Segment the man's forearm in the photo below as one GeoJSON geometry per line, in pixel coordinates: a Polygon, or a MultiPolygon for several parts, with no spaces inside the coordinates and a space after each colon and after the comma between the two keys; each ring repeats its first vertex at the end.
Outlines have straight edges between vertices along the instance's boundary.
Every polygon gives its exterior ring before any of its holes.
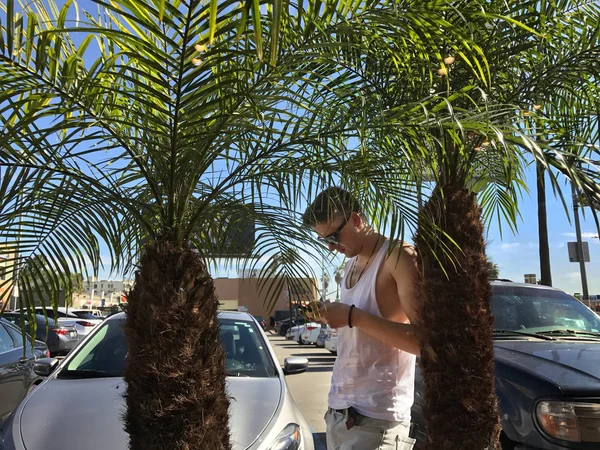
{"type": "Polygon", "coordinates": [[[388,345],[416,355],[420,355],[420,338],[417,328],[411,324],[399,323],[393,322],[383,318],[375,316],[357,308],[352,311],[352,325],[358,328],[364,332],[388,345]]]}

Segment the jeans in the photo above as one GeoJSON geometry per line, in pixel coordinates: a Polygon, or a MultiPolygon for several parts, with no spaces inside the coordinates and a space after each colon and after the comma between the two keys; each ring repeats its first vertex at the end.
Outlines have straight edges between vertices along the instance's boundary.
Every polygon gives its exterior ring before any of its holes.
{"type": "Polygon", "coordinates": [[[416,440],[409,438],[410,422],[393,422],[370,418],[354,412],[354,425],[348,430],[346,423],[350,416],[349,410],[340,411],[329,408],[325,416],[327,428],[326,435],[328,450],[412,450],[416,440]]]}

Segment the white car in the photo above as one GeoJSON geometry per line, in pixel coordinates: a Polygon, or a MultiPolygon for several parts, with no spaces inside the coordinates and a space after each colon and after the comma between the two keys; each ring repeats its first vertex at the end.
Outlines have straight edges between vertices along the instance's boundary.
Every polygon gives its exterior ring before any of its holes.
{"type": "Polygon", "coordinates": [[[99,324],[103,322],[103,320],[89,317],[82,318],[72,313],[71,310],[64,307],[59,307],[55,313],[54,309],[51,307],[35,307],[36,313],[44,315],[44,310],[45,308],[46,315],[62,324],[75,326],[78,334],[79,340],[81,341],[99,324]]]}
{"type": "Polygon", "coordinates": [[[315,342],[318,335],[318,328],[320,328],[320,324],[313,322],[308,323],[294,326],[289,329],[286,334],[286,339],[295,341],[301,344],[309,344],[303,341],[302,336],[305,331],[309,331],[313,333],[316,331],[313,344],[315,342]]]}
{"type": "MultiPolygon", "coordinates": [[[[123,327],[126,313],[118,313],[108,318],[93,331],[89,339],[82,343],[60,363],[55,359],[44,358],[36,361],[34,371],[46,377],[42,384],[30,393],[0,431],[0,449],[5,450],[104,450],[128,448],[129,437],[124,430],[123,415],[125,404],[123,392],[126,387],[123,377],[128,353],[127,341],[123,327]],[[67,439],[56,439],[56,430],[64,426],[66,416],[74,431],[67,439]]],[[[278,364],[276,355],[265,333],[250,314],[238,312],[221,312],[218,317],[221,324],[220,336],[226,355],[227,390],[231,397],[230,412],[231,450],[315,450],[311,427],[291,396],[284,375],[306,372],[308,365],[307,358],[287,357],[283,369],[278,364]]]]}
{"type": "Polygon", "coordinates": [[[296,341],[300,344],[300,336],[304,329],[305,325],[301,324],[302,325],[296,325],[288,329],[285,336],[287,340],[291,340],[296,341]]]}
{"type": "Polygon", "coordinates": [[[325,348],[333,354],[337,355],[337,340],[338,342],[337,330],[330,330],[329,335],[325,342],[325,348]]]}
{"type": "Polygon", "coordinates": [[[74,309],[68,308],[68,312],[79,316],[84,314],[86,313],[92,316],[96,319],[102,320],[105,318],[104,317],[101,311],[97,309],[84,309],[86,308],[78,309],[74,309]]]}
{"type": "Polygon", "coordinates": [[[321,329],[321,325],[317,323],[310,323],[305,326],[303,331],[300,336],[300,343],[305,345],[312,344],[316,344],[321,329]]]}

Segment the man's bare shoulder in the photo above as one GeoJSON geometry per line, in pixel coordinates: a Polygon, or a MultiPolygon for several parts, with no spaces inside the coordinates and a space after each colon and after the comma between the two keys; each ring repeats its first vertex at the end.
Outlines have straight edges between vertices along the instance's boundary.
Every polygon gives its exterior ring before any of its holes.
{"type": "Polygon", "coordinates": [[[386,265],[391,272],[403,272],[416,266],[417,262],[417,252],[414,246],[405,242],[390,242],[390,250],[386,261],[386,265]]]}

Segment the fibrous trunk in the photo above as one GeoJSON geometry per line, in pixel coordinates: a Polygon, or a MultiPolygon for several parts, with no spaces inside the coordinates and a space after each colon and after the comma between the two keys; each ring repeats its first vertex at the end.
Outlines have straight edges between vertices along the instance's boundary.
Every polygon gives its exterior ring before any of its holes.
{"type": "Polygon", "coordinates": [[[126,395],[125,430],[130,436],[130,450],[224,450],[230,448],[228,421],[229,400],[226,394],[224,354],[219,337],[219,324],[217,320],[218,302],[214,292],[214,284],[198,254],[188,249],[175,248],[170,243],[160,242],[145,249],[136,278],[135,286],[129,297],[128,313],[125,327],[129,349],[125,375],[127,386],[126,395]]]}
{"type": "Polygon", "coordinates": [[[420,300],[420,320],[422,335],[420,363],[425,385],[425,413],[429,438],[428,450],[480,450],[497,448],[500,429],[495,388],[493,354],[493,320],[490,313],[491,290],[488,275],[481,210],[476,201],[475,195],[460,187],[445,186],[441,189],[436,188],[421,213],[419,228],[415,241],[420,257],[420,278],[417,289],[420,300]],[[432,219],[437,226],[454,240],[455,244],[446,236],[436,243],[430,227],[426,227],[425,217],[432,219]],[[446,245],[451,256],[443,253],[441,241],[446,245]]]}

